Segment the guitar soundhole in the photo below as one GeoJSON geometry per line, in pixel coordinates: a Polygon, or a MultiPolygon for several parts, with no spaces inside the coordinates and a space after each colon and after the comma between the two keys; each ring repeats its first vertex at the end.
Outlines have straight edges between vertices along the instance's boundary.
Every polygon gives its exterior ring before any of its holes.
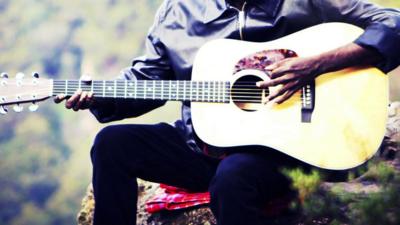
{"type": "Polygon", "coordinates": [[[231,94],[232,100],[235,104],[237,106],[241,109],[247,111],[256,111],[262,106],[265,101],[266,96],[268,96],[268,89],[261,89],[256,86],[257,81],[263,81],[260,77],[253,75],[244,75],[235,81],[231,89],[231,94]]]}

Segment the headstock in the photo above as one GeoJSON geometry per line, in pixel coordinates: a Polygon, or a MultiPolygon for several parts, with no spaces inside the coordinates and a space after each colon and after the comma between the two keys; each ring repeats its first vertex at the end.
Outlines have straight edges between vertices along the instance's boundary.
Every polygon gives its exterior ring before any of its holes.
{"type": "Polygon", "coordinates": [[[31,78],[25,78],[25,75],[22,73],[17,73],[15,78],[9,78],[8,73],[1,73],[0,78],[0,114],[7,114],[8,110],[6,106],[10,105],[14,105],[12,109],[16,112],[21,112],[24,108],[22,104],[27,103],[31,103],[31,105],[27,108],[31,111],[36,111],[38,108],[37,102],[42,101],[52,96],[52,91],[53,81],[50,79],[43,79],[39,78],[39,74],[37,72],[33,72],[31,78]]]}

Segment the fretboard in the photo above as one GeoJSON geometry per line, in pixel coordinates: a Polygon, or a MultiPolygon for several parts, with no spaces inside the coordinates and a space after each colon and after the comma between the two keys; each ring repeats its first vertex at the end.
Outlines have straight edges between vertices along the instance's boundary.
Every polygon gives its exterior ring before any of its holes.
{"type": "Polygon", "coordinates": [[[210,102],[214,102],[229,103],[230,99],[230,83],[226,81],[206,81],[162,80],[140,80],[136,81],[120,80],[96,80],[89,83],[78,80],[53,80],[53,95],[64,94],[67,96],[71,96],[76,90],[89,91],[93,92],[95,97],[110,98],[137,99],[160,100],[183,101],[210,102]]]}

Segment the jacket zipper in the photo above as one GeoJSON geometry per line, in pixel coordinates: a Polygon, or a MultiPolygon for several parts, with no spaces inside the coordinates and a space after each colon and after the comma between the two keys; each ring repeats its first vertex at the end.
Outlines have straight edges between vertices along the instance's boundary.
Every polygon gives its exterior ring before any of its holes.
{"type": "Polygon", "coordinates": [[[245,20],[246,18],[245,9],[247,2],[245,1],[242,6],[241,10],[239,11],[238,18],[238,22],[240,38],[242,40],[244,40],[243,31],[245,27],[245,20]]]}

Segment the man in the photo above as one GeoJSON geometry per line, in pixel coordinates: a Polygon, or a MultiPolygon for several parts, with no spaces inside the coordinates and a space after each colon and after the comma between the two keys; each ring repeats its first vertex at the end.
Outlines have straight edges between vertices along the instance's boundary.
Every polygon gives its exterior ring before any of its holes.
{"type": "MultiPolygon", "coordinates": [[[[242,39],[248,41],[269,41],[317,24],[334,21],[352,23],[365,29],[364,33],[355,41],[335,50],[311,57],[287,59],[269,66],[272,80],[258,85],[264,87],[282,84],[282,88],[269,96],[269,100],[280,103],[286,100],[306,83],[320,74],[359,64],[375,65],[387,72],[399,65],[400,59],[400,12],[393,9],[383,9],[369,3],[357,0],[250,0],[246,2],[242,0],[166,0],[158,11],[153,25],[146,40],[146,55],[135,59],[130,68],[122,73],[120,79],[139,79],[190,80],[193,58],[200,46],[210,40],[221,38],[242,39]]],[[[257,150],[260,147],[221,149],[206,145],[197,138],[192,128],[189,103],[184,103],[182,109],[182,118],[173,125],[166,124],[148,125],[119,125],[106,127],[96,136],[91,154],[93,165],[93,184],[96,203],[95,208],[94,224],[120,225],[127,224],[135,224],[136,216],[137,187],[136,178],[173,185],[195,191],[211,191],[211,207],[219,225],[265,224],[264,205],[272,198],[283,195],[289,191],[290,181],[278,171],[280,166],[304,165],[297,161],[274,151],[257,150]],[[210,154],[225,154],[225,157],[211,157],[210,154]]],[[[66,108],[77,110],[89,108],[100,122],[107,122],[141,115],[164,104],[162,101],[154,102],[139,101],[93,100],[93,94],[79,91],[66,101],[66,108]]],[[[61,102],[65,96],[59,96],[56,101],[61,102]]]]}

